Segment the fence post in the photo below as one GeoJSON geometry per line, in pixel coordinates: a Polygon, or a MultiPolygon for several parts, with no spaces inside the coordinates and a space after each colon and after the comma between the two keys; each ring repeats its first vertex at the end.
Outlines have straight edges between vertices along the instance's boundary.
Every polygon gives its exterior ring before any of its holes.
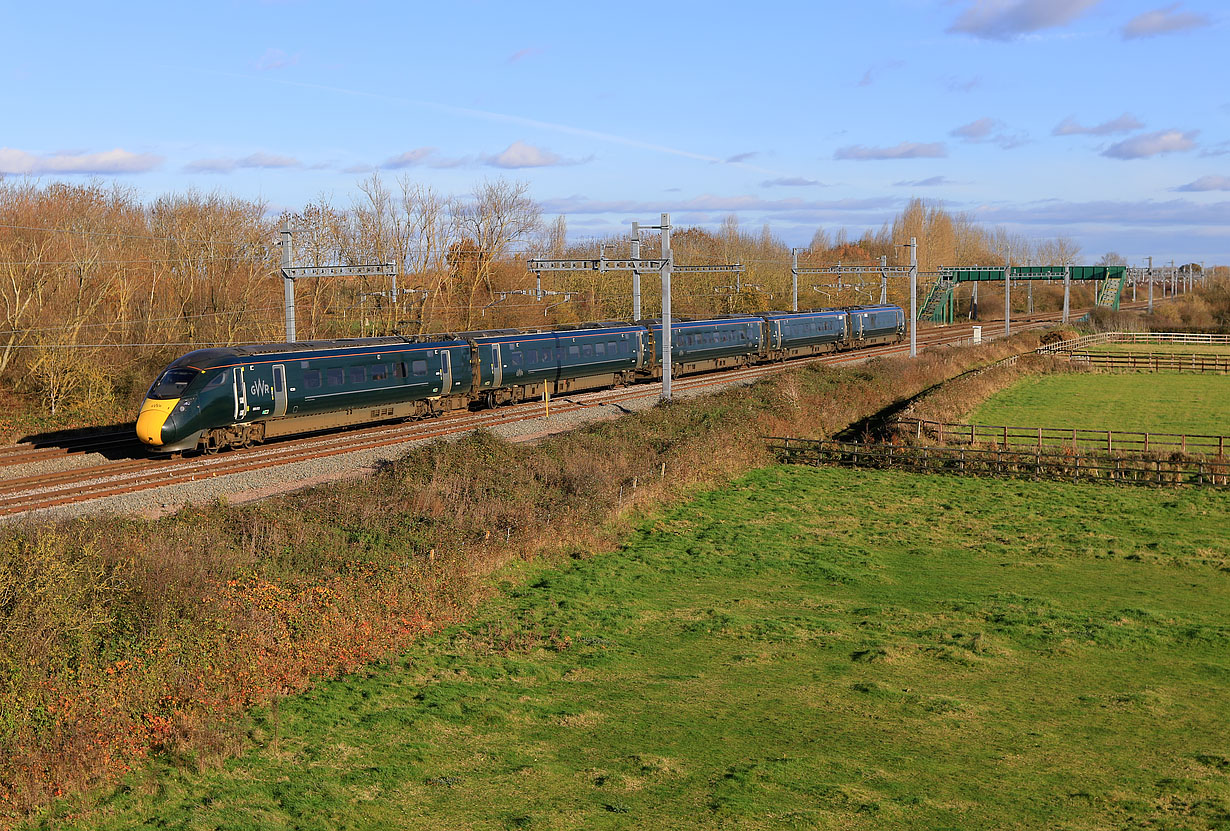
{"type": "Polygon", "coordinates": [[[972,422],[970,425],[970,442],[971,448],[975,443],[975,426],[972,422]]]}
{"type": "Polygon", "coordinates": [[[1145,431],[1144,436],[1144,452],[1148,453],[1149,449],[1149,433],[1145,431]]]}
{"type": "Polygon", "coordinates": [[[1111,431],[1107,430],[1107,449],[1108,453],[1112,453],[1113,451],[1111,431]]]}
{"type": "Polygon", "coordinates": [[[1042,435],[1043,431],[1040,426],[1038,429],[1038,437],[1037,446],[1039,453],[1042,447],[1042,435]]]}

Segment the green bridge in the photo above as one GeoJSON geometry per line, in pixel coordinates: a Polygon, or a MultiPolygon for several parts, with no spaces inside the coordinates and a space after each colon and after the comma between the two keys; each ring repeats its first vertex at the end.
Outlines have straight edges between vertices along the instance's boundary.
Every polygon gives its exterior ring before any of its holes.
{"type": "Polygon", "coordinates": [[[1122,265],[1106,266],[1072,265],[1068,266],[1012,266],[1008,268],[1001,266],[942,267],[919,309],[918,319],[944,324],[954,322],[957,286],[961,283],[1003,282],[1010,270],[1010,279],[1017,281],[1053,280],[1094,281],[1100,283],[1096,304],[1118,310],[1122,289],[1126,281],[1127,267],[1122,265]]]}

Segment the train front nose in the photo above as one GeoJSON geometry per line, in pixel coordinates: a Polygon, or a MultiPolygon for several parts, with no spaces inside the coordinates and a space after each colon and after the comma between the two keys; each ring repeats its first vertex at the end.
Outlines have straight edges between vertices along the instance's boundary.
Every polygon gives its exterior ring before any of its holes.
{"type": "Polygon", "coordinates": [[[163,428],[180,399],[157,399],[147,398],[142,407],[137,420],[136,430],[139,440],[149,445],[158,446],[164,445],[163,428]]]}

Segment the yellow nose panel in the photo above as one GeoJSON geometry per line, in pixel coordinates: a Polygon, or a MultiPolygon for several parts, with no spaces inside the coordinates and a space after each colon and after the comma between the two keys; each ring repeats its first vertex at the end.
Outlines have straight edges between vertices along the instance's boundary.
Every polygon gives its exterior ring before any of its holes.
{"type": "Polygon", "coordinates": [[[136,430],[139,440],[150,445],[162,445],[161,431],[165,421],[178,403],[180,399],[167,399],[163,400],[147,399],[144,403],[137,419],[136,430]]]}

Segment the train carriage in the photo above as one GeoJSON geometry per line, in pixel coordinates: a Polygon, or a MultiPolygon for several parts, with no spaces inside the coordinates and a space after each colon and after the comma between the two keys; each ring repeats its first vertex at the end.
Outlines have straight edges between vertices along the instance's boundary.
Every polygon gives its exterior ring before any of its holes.
{"type": "Polygon", "coordinates": [[[179,358],[168,367],[151,388],[137,421],[138,438],[168,453],[193,448],[199,444],[210,450],[260,441],[273,436],[432,413],[433,402],[473,385],[468,343],[456,339],[419,342],[404,337],[243,346],[195,351],[179,358]]]}
{"type": "MultiPolygon", "coordinates": [[[[698,320],[671,320],[671,353],[674,373],[687,374],[745,365],[760,354],[764,340],[764,323],[762,317],[747,315],[736,315],[727,317],[698,320]]],[[[653,342],[653,358],[643,370],[655,378],[661,375],[663,336],[661,319],[641,321],[648,330],[653,342]]]]}
{"type": "Polygon", "coordinates": [[[838,310],[816,310],[802,313],[771,312],[763,316],[766,322],[768,356],[777,360],[835,351],[849,343],[850,316],[845,312],[838,310]]]}
{"type": "Polygon", "coordinates": [[[544,330],[507,330],[468,334],[478,352],[482,376],[479,387],[487,404],[519,401],[543,395],[544,390],[554,394],[611,386],[629,382],[644,359],[644,328],[616,323],[612,324],[590,324],[568,329],[544,330]]]}
{"type": "Polygon", "coordinates": [[[884,305],[876,306],[852,307],[846,310],[850,321],[850,341],[859,346],[896,342],[905,333],[905,314],[903,309],[896,306],[884,305]]]}

